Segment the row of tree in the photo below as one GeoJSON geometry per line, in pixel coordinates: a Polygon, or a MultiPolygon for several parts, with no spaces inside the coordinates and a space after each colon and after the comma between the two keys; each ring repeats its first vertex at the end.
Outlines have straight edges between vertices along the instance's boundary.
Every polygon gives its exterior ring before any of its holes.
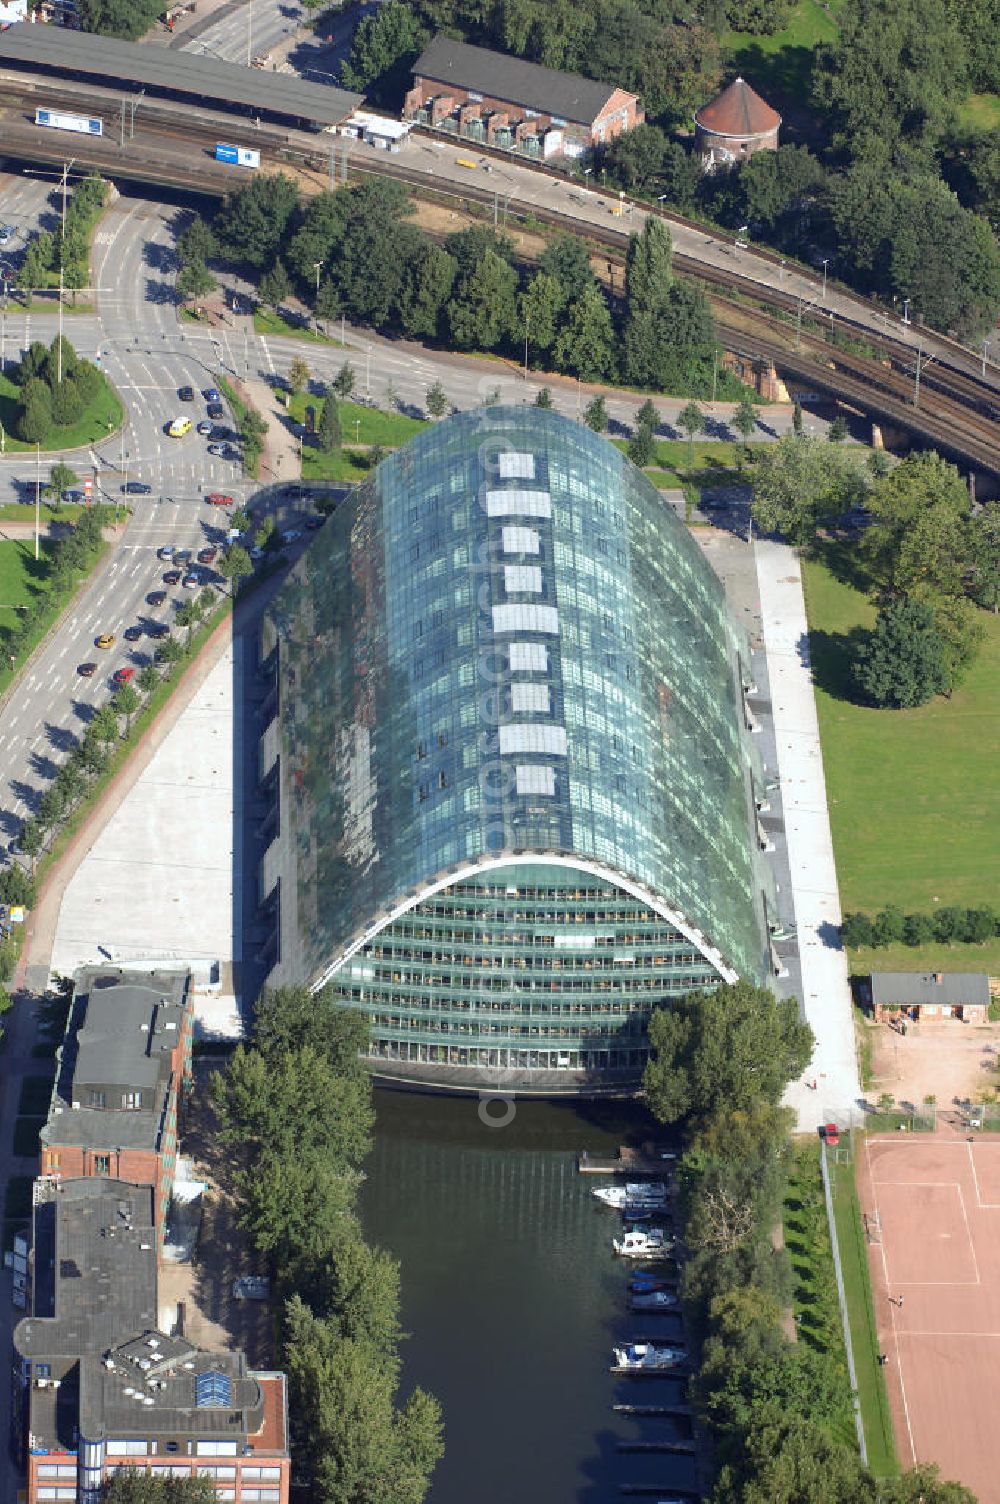
{"type": "Polygon", "coordinates": [[[765,531],[778,532],[805,549],[851,514],[865,524],[853,557],[880,612],[873,632],[860,634],[853,645],[853,671],[856,693],[869,703],[896,708],[915,706],[959,686],[975,658],[984,632],[975,607],[996,612],[1000,607],[1000,503],[975,507],[959,471],[933,451],[914,452],[895,467],[885,458],[795,434],[756,452],[752,472],[754,522],[765,531]]]}
{"type": "Polygon", "coordinates": [[[264,992],[257,1006],[252,1046],[238,1048],[226,1071],[213,1079],[227,1189],[236,1202],[240,1225],[269,1268],[282,1305],[280,1324],[281,1363],[289,1376],[295,1469],[298,1484],[315,1504],[360,1504],[368,1499],[421,1504],[442,1449],[440,1408],[434,1399],[418,1388],[399,1406],[399,1270],[395,1259],[364,1242],[355,1209],[363,1162],[370,1150],[374,1116],[370,1082],[362,1057],[366,1044],[366,1020],[338,1003],[332,988],[314,997],[303,986],[264,992]]]}
{"type": "Polygon", "coordinates": [[[7,375],[17,389],[15,426],[16,436],[26,443],[60,442],[56,430],[74,425],[106,389],[106,381],[97,366],[78,355],[68,339],[57,336],[48,347],[40,341],[33,342],[18,365],[8,370],[7,375]]]}
{"type": "Polygon", "coordinates": [[[58,284],[61,276],[62,287],[73,291],[89,286],[91,235],[108,200],[111,185],[98,174],[92,173],[80,180],[73,188],[67,200],[65,216],[61,216],[59,230],[55,235],[43,230],[29,242],[17,279],[18,285],[30,295],[31,291],[58,284]]]}
{"type": "Polygon", "coordinates": [[[100,555],[102,544],[102,529],[105,522],[111,520],[109,510],[96,506],[84,511],[76,524],[65,529],[58,537],[43,542],[47,566],[46,588],[33,591],[25,605],[20,606],[15,622],[0,626],[0,654],[14,667],[17,660],[34,641],[40,625],[51,613],[54,599],[65,598],[81,576],[93,567],[100,555]]]}
{"type": "Polygon", "coordinates": [[[679,1164],[681,1214],[685,1251],[681,1288],[688,1333],[699,1359],[690,1394],[711,1441],[716,1470],[711,1504],[976,1504],[972,1495],[959,1485],[940,1482],[935,1468],[919,1467],[894,1480],[876,1480],[836,1433],[837,1420],[851,1411],[845,1364],[830,1352],[787,1338],[782,1318],[792,1290],[787,1251],[773,1240],[788,1186],[792,1116],[779,1105],[783,1090],[807,1067],[815,1041],[794,1000],[778,1000],[766,989],[741,982],[710,992],[694,992],[654,1014],[649,1027],[653,1053],[644,1081],[649,1108],[660,1122],[681,1125],[684,1151],[679,1164]]]}
{"type": "Polygon", "coordinates": [[[930,913],[918,911],[905,914],[895,907],[890,906],[873,915],[855,911],[844,915],[841,928],[843,943],[850,948],[870,947],[881,948],[901,943],[913,947],[931,944],[982,944],[1000,934],[1000,915],[990,906],[971,908],[956,906],[945,906],[930,913]]]}
{"type": "Polygon", "coordinates": [[[585,242],[567,233],[552,238],[533,269],[517,263],[513,241],[500,229],[480,225],[449,235],[440,246],[410,221],[413,205],[407,188],[393,180],[379,178],[318,195],[300,208],[296,184],[281,175],[256,177],[225,201],[211,226],[196,218],[178,239],[185,288],[214,257],[237,263],[259,276],[262,300],[277,305],[295,289],[324,318],[349,317],[353,322],[467,350],[499,351],[513,358],[589,380],[618,379],[641,388],[706,397],[726,393],[729,377],[718,378],[714,319],[703,291],[673,275],[671,238],[664,222],[653,218],[630,240],[622,295],[610,297],[597,280],[585,242]]]}

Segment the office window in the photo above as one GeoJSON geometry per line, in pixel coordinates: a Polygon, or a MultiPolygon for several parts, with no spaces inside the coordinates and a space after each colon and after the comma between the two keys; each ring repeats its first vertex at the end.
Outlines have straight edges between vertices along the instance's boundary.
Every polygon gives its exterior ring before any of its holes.
{"type": "Polygon", "coordinates": [[[110,1175],[110,1155],[106,1154],[94,1154],[94,1173],[97,1175],[110,1175]]]}

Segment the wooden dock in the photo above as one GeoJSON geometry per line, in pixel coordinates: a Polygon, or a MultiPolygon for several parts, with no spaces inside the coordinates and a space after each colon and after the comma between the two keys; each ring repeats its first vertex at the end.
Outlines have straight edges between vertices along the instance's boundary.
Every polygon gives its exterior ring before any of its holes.
{"type": "Polygon", "coordinates": [[[651,1405],[620,1403],[615,1403],[612,1408],[617,1413],[632,1415],[639,1417],[660,1418],[674,1418],[691,1419],[693,1414],[692,1407],[687,1404],[665,1405],[651,1405]]]}
{"type": "Polygon", "coordinates": [[[683,1455],[695,1455],[695,1442],[690,1439],[667,1441],[636,1441],[622,1440],[617,1443],[617,1452],[622,1453],[663,1453],[683,1455]]]}
{"type": "Polygon", "coordinates": [[[624,1145],[620,1147],[617,1156],[593,1155],[584,1149],[578,1157],[578,1171],[584,1174],[647,1176],[664,1176],[671,1173],[676,1156],[669,1150],[660,1150],[656,1146],[646,1145],[641,1151],[624,1145]]]}

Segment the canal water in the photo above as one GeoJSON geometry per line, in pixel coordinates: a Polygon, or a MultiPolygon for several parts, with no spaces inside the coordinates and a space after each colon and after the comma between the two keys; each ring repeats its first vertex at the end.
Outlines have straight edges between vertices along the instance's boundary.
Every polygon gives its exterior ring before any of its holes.
{"type": "Polygon", "coordinates": [[[694,1461],[689,1456],[621,1451],[622,1444],[683,1439],[690,1434],[685,1421],[640,1419],[614,1412],[614,1402],[666,1405],[684,1402],[683,1382],[675,1379],[619,1379],[608,1372],[613,1341],[638,1335],[668,1340],[682,1336],[677,1317],[629,1312],[626,1264],[610,1251],[621,1218],[590,1195],[598,1178],[579,1175],[575,1164],[580,1149],[613,1153],[622,1142],[638,1142],[649,1129],[638,1113],[621,1107],[517,1103],[513,1121],[501,1128],[481,1121],[478,1101],[380,1090],[377,1096],[377,1133],[362,1204],[366,1235],[394,1253],[402,1263],[403,1396],[418,1383],[438,1396],[444,1409],[446,1451],[431,1488],[430,1504],[571,1504],[610,1504],[623,1484],[646,1485],[652,1498],[695,1487],[694,1461]]]}

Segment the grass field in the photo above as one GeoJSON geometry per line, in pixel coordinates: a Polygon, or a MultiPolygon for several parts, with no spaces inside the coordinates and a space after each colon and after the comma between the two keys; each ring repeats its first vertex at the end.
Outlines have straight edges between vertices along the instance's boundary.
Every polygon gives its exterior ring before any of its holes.
{"type": "Polygon", "coordinates": [[[989,131],[1000,129],[1000,95],[989,93],[970,95],[959,108],[958,115],[960,125],[971,127],[978,130],[989,131]]]}
{"type": "MultiPolygon", "coordinates": [[[[107,438],[109,434],[119,428],[123,420],[123,407],[117,395],[105,379],[100,394],[77,422],[65,426],[53,425],[41,441],[41,453],[79,448],[107,438]]],[[[18,388],[4,375],[0,375],[0,421],[5,435],[4,444],[6,452],[35,452],[36,445],[24,443],[12,435],[16,418],[18,388]]]]}
{"type": "Polygon", "coordinates": [[[280,335],[322,344],[341,344],[340,340],[319,332],[309,326],[304,326],[288,321],[275,311],[270,309],[258,309],[254,314],[254,328],[256,333],[262,335],[280,335]]]}
{"type": "MultiPolygon", "coordinates": [[[[48,584],[49,570],[48,551],[52,544],[42,539],[39,561],[35,561],[33,540],[29,539],[0,540],[0,625],[11,625],[15,617],[16,608],[27,603],[29,597],[40,592],[51,596],[46,611],[35,625],[31,640],[15,670],[19,669],[28,654],[50,629],[54,620],[79,586],[82,577],[77,577],[66,593],[50,594],[48,584]]],[[[0,695],[6,690],[14,675],[5,657],[0,662],[0,695]]],[[[101,561],[98,557],[93,568],[101,561]]],[[[104,545],[102,557],[108,545],[104,545]]]]}
{"type": "MultiPolygon", "coordinates": [[[[874,912],[892,903],[905,912],[953,903],[974,906],[995,903],[1000,887],[1000,843],[986,835],[1000,828],[1000,617],[980,614],[986,633],[982,650],[965,684],[949,699],[939,698],[919,709],[904,711],[875,710],[849,701],[850,634],[872,623],[874,610],[858,589],[832,572],[830,562],[842,568],[846,554],[804,561],[804,578],[819,721],[842,908],[874,912]]],[[[877,958],[878,969],[915,969],[935,965],[954,970],[1000,970],[1000,939],[985,946],[892,947],[875,952],[851,953],[852,970],[863,972],[877,958]]]]}
{"type": "Polygon", "coordinates": [[[838,34],[837,17],[846,0],[828,0],[825,5],[816,0],[798,0],[788,26],[770,36],[755,36],[734,32],[722,33],[723,55],[736,65],[756,90],[772,103],[792,99],[798,107],[808,106],[813,52],[817,45],[834,40],[838,34]]]}
{"type": "Polygon", "coordinates": [[[853,1164],[831,1164],[832,1196],[861,1411],[870,1468],[879,1477],[894,1476],[899,1470],[885,1380],[876,1360],[879,1351],[864,1232],[855,1184],[853,1164]]]}
{"type": "MultiPolygon", "coordinates": [[[[350,451],[348,445],[379,446],[388,450],[405,443],[417,433],[430,426],[427,421],[348,402],[338,402],[344,449],[327,455],[304,440],[302,454],[302,476],[309,480],[354,481],[364,478],[370,470],[365,452],[350,451]]],[[[297,393],[289,401],[289,413],[296,422],[305,423],[307,406],[314,409],[317,424],[326,399],[305,393],[297,393]]]]}

